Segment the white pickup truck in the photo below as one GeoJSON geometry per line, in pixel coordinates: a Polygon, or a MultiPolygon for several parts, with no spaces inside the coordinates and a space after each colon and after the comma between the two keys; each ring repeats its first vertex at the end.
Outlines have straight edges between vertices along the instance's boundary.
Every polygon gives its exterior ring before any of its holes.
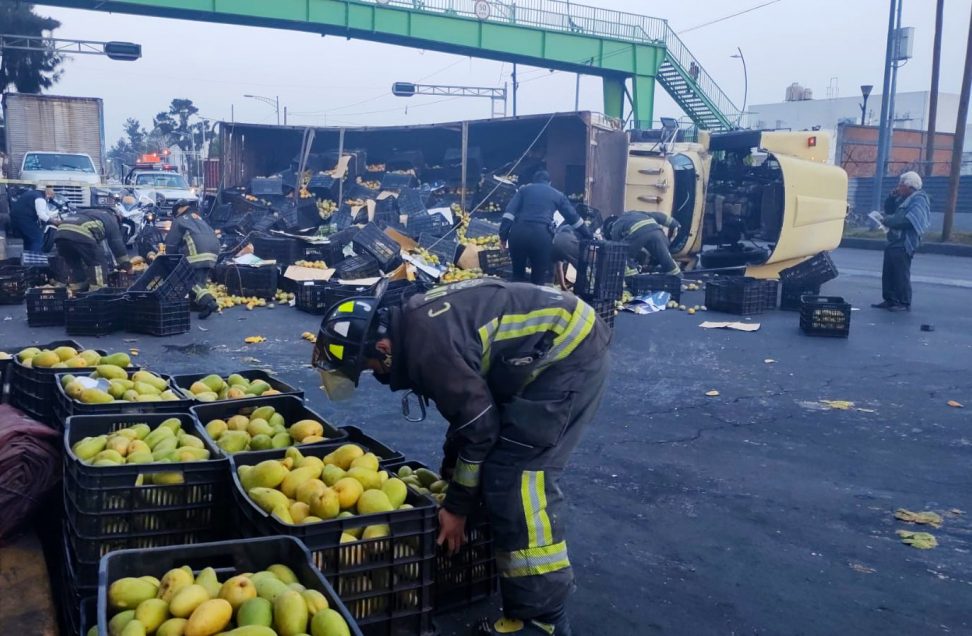
{"type": "Polygon", "coordinates": [[[39,189],[51,184],[55,192],[79,208],[91,206],[91,188],[100,185],[101,179],[90,156],[82,153],[74,153],[39,151],[29,151],[24,154],[20,171],[20,180],[31,182],[39,189]]]}

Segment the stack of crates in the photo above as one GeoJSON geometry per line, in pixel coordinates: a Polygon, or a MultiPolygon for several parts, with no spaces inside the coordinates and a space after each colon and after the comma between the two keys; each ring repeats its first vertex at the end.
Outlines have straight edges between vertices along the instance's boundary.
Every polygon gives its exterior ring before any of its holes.
{"type": "Polygon", "coordinates": [[[137,333],[159,336],[173,335],[188,332],[190,304],[188,296],[194,282],[194,273],[185,257],[174,255],[160,255],[127,291],[126,320],[126,330],[137,333]]]}
{"type": "Polygon", "coordinates": [[[705,304],[708,310],[717,311],[744,316],[758,314],[776,308],[778,283],[776,280],[765,280],[746,277],[737,277],[733,278],[724,278],[707,282],[705,292],[705,304]]]}
{"type": "MultiPolygon", "coordinates": [[[[103,556],[116,550],[177,546],[220,540],[226,538],[228,464],[189,413],[168,414],[115,414],[75,416],[68,418],[64,431],[63,496],[64,514],[61,564],[65,589],[61,601],[70,623],[80,625],[80,609],[85,600],[97,595],[99,582],[99,564],[103,556]],[[151,445],[153,436],[166,437],[154,432],[174,417],[182,431],[195,436],[210,453],[209,459],[201,461],[96,466],[76,455],[75,445],[85,438],[98,439],[119,430],[141,424],[150,430],[142,440],[151,445]]],[[[90,456],[92,442],[88,441],[89,448],[77,448],[86,458],[90,456]]]]}
{"type": "Polygon", "coordinates": [[[124,289],[107,287],[67,300],[65,307],[65,323],[66,331],[69,335],[84,336],[100,336],[112,333],[122,328],[123,322],[124,289]]]}
{"type": "Polygon", "coordinates": [[[780,309],[795,311],[800,311],[801,297],[805,295],[819,295],[822,285],[838,276],[838,270],[827,252],[821,252],[814,256],[796,265],[780,271],[781,294],[780,309]]]}

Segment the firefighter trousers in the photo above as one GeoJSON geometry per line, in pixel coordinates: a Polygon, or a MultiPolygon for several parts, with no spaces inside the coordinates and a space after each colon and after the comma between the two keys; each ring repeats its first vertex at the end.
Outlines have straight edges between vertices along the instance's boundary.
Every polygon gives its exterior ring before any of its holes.
{"type": "Polygon", "coordinates": [[[653,226],[640,229],[629,236],[626,240],[629,246],[629,257],[639,261],[644,264],[643,260],[645,256],[642,251],[647,254],[649,262],[659,266],[662,274],[681,275],[681,269],[670,254],[669,241],[661,226],[653,226]]]}
{"type": "Polygon", "coordinates": [[[215,304],[215,298],[207,287],[211,270],[209,267],[196,267],[194,270],[194,284],[192,288],[193,296],[193,300],[197,307],[202,307],[207,304],[211,303],[215,304]]]}
{"type": "Polygon", "coordinates": [[[71,273],[70,288],[76,291],[94,291],[107,285],[106,280],[109,268],[108,259],[101,244],[94,240],[84,241],[61,239],[56,239],[55,243],[58,253],[66,262],[71,273]]]}
{"type": "Polygon", "coordinates": [[[558,482],[571,453],[594,416],[599,405],[608,368],[608,352],[602,354],[582,365],[559,371],[556,364],[549,368],[519,394],[500,408],[502,425],[499,440],[484,462],[482,469],[482,494],[493,532],[505,616],[525,620],[535,619],[552,621],[563,614],[567,599],[574,586],[565,537],[567,504],[558,482]],[[583,374],[584,383],[571,382],[577,391],[563,391],[564,378],[557,373],[583,374]]]}

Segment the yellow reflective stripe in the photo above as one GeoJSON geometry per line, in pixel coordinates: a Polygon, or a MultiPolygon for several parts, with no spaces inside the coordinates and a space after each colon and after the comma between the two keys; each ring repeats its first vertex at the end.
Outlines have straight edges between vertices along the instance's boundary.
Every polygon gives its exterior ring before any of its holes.
{"type": "Polygon", "coordinates": [[[212,253],[207,253],[203,253],[193,254],[186,257],[187,261],[191,263],[195,263],[211,261],[214,262],[217,260],[217,256],[212,253]]]}
{"type": "Polygon", "coordinates": [[[94,240],[94,236],[86,228],[81,225],[71,224],[61,224],[58,228],[58,232],[69,232],[79,234],[87,238],[94,240]]]}
{"type": "Polygon", "coordinates": [[[552,543],[552,529],[546,510],[547,503],[545,493],[545,479],[543,471],[523,471],[521,478],[521,496],[528,536],[528,547],[541,547],[552,543]]]}
{"type": "Polygon", "coordinates": [[[480,481],[480,471],[481,465],[478,463],[467,462],[461,459],[456,462],[452,479],[459,485],[470,488],[478,488],[480,481]]]}
{"type": "Polygon", "coordinates": [[[490,356],[492,341],[498,326],[498,319],[494,318],[484,326],[480,327],[478,331],[482,348],[482,356],[481,361],[480,374],[484,376],[488,374],[491,362],[490,356]]]}
{"type": "Polygon", "coordinates": [[[344,360],[344,346],[336,344],[330,344],[328,348],[331,354],[339,360],[344,360]]]}
{"type": "Polygon", "coordinates": [[[544,370],[552,364],[569,356],[591,332],[596,321],[596,312],[588,305],[579,299],[566,330],[555,339],[551,348],[531,376],[530,381],[534,379],[544,370]]]}
{"type": "Polygon", "coordinates": [[[506,578],[540,575],[568,568],[570,564],[565,540],[555,544],[510,552],[496,552],[497,565],[501,575],[506,578]]]}
{"type": "Polygon", "coordinates": [[[349,301],[341,304],[338,308],[338,312],[343,313],[349,313],[353,312],[354,308],[354,301],[349,301]]]}
{"type": "Polygon", "coordinates": [[[184,241],[186,245],[188,253],[191,257],[197,254],[197,250],[194,241],[189,233],[184,233],[184,241]]]}
{"type": "Polygon", "coordinates": [[[629,230],[627,234],[629,236],[638,230],[653,225],[658,225],[654,219],[647,219],[638,222],[633,225],[629,230]]]}
{"type": "Polygon", "coordinates": [[[525,314],[514,314],[502,316],[500,320],[500,325],[495,338],[498,341],[514,339],[547,331],[552,331],[559,335],[568,327],[571,317],[570,312],[562,307],[556,307],[533,311],[525,314]]]}

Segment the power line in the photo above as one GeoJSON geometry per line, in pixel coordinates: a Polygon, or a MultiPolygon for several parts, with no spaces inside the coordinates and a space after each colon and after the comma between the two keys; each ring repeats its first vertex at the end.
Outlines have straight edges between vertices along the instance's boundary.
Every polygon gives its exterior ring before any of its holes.
{"type": "Polygon", "coordinates": [[[730,19],[765,7],[779,2],[782,0],[770,0],[768,1],[753,7],[707,22],[693,26],[678,32],[678,36],[698,29],[725,21],[730,19]]]}

